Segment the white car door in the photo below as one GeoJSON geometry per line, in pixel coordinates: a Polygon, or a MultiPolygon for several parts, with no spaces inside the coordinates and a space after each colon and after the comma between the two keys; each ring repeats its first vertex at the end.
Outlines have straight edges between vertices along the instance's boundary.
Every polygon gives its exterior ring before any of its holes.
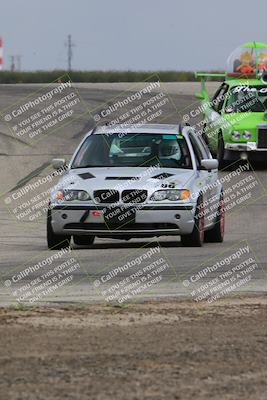
{"type": "Polygon", "coordinates": [[[217,170],[213,170],[209,171],[201,167],[201,160],[211,158],[210,152],[204,147],[200,139],[195,135],[192,132],[189,136],[194,150],[198,171],[198,183],[199,189],[202,189],[203,196],[204,214],[205,226],[212,225],[214,217],[214,207],[218,204],[216,196],[216,188],[217,174],[217,170]]]}
{"type": "MultiPolygon", "coordinates": [[[[219,181],[218,180],[218,169],[214,169],[206,172],[208,172],[207,182],[209,195],[208,202],[206,209],[208,222],[208,223],[212,223],[216,218],[216,211],[217,213],[220,197],[220,188],[221,186],[219,181]]],[[[205,142],[201,137],[197,137],[196,139],[200,148],[201,153],[203,158],[206,159],[212,158],[211,154],[205,142]]]]}

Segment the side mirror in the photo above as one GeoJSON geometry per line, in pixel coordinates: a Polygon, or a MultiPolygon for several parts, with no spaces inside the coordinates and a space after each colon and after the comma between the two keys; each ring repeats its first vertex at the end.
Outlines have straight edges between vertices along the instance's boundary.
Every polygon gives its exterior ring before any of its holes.
{"type": "Polygon", "coordinates": [[[205,98],[203,93],[201,92],[197,92],[196,94],[195,92],[195,97],[200,100],[204,100],[205,98]]]}
{"type": "Polygon", "coordinates": [[[62,168],[66,166],[66,160],[64,159],[53,159],[52,161],[52,165],[55,170],[62,168]]]}
{"type": "Polygon", "coordinates": [[[207,170],[213,170],[218,169],[218,160],[216,159],[204,159],[202,160],[201,161],[201,167],[202,167],[207,170]]]}

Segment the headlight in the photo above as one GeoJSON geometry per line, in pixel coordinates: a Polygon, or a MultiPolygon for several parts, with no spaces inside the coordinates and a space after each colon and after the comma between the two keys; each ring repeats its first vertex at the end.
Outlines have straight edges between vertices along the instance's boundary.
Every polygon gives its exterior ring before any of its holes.
{"type": "Polygon", "coordinates": [[[245,139],[247,140],[250,139],[252,135],[250,131],[245,130],[243,133],[244,140],[245,139]]]}
{"type": "Polygon", "coordinates": [[[240,131],[232,131],[231,136],[232,134],[232,138],[238,140],[236,139],[240,139],[241,135],[240,131]]]}
{"type": "Polygon", "coordinates": [[[90,199],[90,194],[89,196],[88,192],[84,191],[78,191],[77,196],[78,200],[82,201],[86,201],[90,199]]]}
{"type": "Polygon", "coordinates": [[[156,191],[151,197],[151,200],[160,201],[167,199],[167,192],[166,190],[156,191]]]}
{"type": "Polygon", "coordinates": [[[190,191],[185,189],[181,190],[171,189],[173,190],[161,190],[157,191],[151,196],[150,200],[159,201],[167,200],[172,201],[185,200],[189,198],[190,196],[190,191]]]}
{"type": "Polygon", "coordinates": [[[89,193],[83,190],[61,190],[56,192],[56,200],[67,201],[76,201],[74,200],[82,201],[86,201],[91,199],[89,193]]]}

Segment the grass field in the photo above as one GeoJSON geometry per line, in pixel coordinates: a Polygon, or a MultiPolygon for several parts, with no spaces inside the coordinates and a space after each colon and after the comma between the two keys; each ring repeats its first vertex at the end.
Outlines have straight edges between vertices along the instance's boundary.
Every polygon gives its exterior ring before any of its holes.
{"type": "Polygon", "coordinates": [[[0,83],[4,84],[23,83],[48,83],[56,81],[62,76],[66,79],[70,78],[74,82],[91,82],[95,83],[106,82],[133,82],[152,81],[159,80],[163,82],[177,82],[196,81],[194,72],[190,71],[72,71],[70,72],[62,70],[56,70],[52,71],[27,71],[23,72],[17,71],[0,71],[0,83]]]}

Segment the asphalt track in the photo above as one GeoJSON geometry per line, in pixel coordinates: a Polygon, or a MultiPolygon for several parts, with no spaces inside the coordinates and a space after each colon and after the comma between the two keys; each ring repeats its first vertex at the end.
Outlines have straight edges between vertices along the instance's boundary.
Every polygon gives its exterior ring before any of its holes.
{"type": "MultiPolygon", "coordinates": [[[[133,297],[133,301],[152,298],[185,296],[191,298],[192,294],[186,285],[191,276],[207,266],[211,266],[248,244],[257,261],[257,267],[252,271],[250,281],[229,294],[264,292],[267,288],[266,274],[267,266],[266,238],[267,234],[267,199],[265,192],[267,185],[267,166],[262,165],[252,165],[254,171],[244,171],[238,180],[252,174],[257,181],[257,190],[252,189],[252,195],[243,207],[236,207],[226,215],[226,229],[225,240],[223,244],[206,243],[202,248],[182,248],[178,237],[164,237],[157,239],[133,239],[129,241],[106,239],[97,239],[92,247],[74,248],[72,255],[78,260],[79,266],[73,273],[72,282],[40,299],[40,303],[51,302],[61,303],[68,302],[108,302],[100,291],[101,287],[106,291],[119,280],[125,279],[141,268],[139,264],[130,267],[115,278],[96,288],[103,275],[107,276],[107,272],[127,263],[160,246],[160,254],[168,263],[168,267],[164,270],[161,280],[148,290],[144,290],[141,295],[133,297]]],[[[2,282],[0,288],[0,305],[16,304],[16,296],[6,282],[11,280],[14,274],[30,265],[51,255],[46,246],[46,221],[44,216],[34,221],[18,221],[5,202],[11,191],[17,190],[26,184],[35,181],[51,172],[50,161],[55,157],[70,156],[84,135],[94,124],[92,116],[105,109],[117,99],[122,99],[142,88],[145,84],[76,84],[76,89],[82,101],[75,110],[76,118],[57,131],[43,137],[39,140],[30,142],[11,133],[10,128],[2,118],[0,126],[0,188],[1,192],[0,213],[0,275],[2,282]]],[[[152,122],[176,123],[198,105],[192,93],[198,88],[198,84],[173,84],[169,83],[143,97],[147,99],[162,89],[168,98],[161,115],[152,122]]],[[[0,85],[0,108],[2,116],[6,115],[6,110],[14,107],[37,90],[41,89],[43,85],[0,85]]],[[[226,263],[205,278],[213,279],[230,270],[226,263]]],[[[38,277],[38,270],[25,280],[23,284],[38,277]]],[[[222,177],[237,169],[235,165],[222,173],[222,177]]],[[[210,88],[213,92],[218,85],[212,82],[210,88]]],[[[238,260],[230,265],[237,265],[238,260]]]]}

